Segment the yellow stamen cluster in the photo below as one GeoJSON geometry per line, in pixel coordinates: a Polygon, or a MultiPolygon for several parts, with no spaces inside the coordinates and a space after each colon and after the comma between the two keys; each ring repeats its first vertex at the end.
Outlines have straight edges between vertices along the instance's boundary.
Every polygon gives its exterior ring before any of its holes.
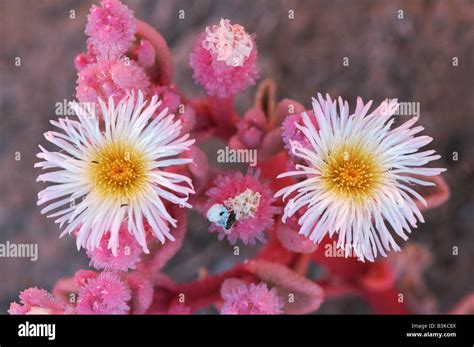
{"type": "Polygon", "coordinates": [[[236,220],[240,220],[254,216],[257,210],[260,203],[261,195],[259,192],[255,192],[250,189],[246,189],[246,190],[233,198],[230,198],[224,202],[226,208],[233,211],[236,215],[236,220]]]}
{"type": "Polygon", "coordinates": [[[118,141],[109,143],[95,153],[90,164],[90,173],[91,181],[98,193],[103,196],[122,200],[124,204],[142,189],[146,178],[146,163],[143,154],[138,151],[132,146],[126,143],[118,141]]]}
{"type": "Polygon", "coordinates": [[[366,198],[370,195],[380,182],[381,178],[381,170],[373,155],[365,151],[358,146],[346,146],[331,153],[325,162],[325,166],[322,171],[322,178],[328,190],[332,190],[345,198],[354,200],[358,200],[366,198]]]}

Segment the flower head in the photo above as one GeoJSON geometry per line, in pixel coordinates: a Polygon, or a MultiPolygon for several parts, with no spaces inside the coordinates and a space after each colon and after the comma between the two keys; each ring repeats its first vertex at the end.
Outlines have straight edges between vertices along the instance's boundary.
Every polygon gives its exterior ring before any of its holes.
{"type": "Polygon", "coordinates": [[[207,205],[207,217],[213,223],[210,227],[210,232],[219,232],[219,240],[227,236],[228,240],[234,245],[239,238],[246,244],[250,243],[254,244],[256,239],[264,243],[265,239],[263,231],[272,227],[274,222],[273,215],[279,211],[279,209],[271,205],[273,201],[272,193],[267,185],[260,182],[259,177],[260,172],[251,172],[244,176],[240,171],[218,176],[215,182],[215,186],[206,193],[209,198],[207,205]]]}
{"type": "Polygon", "coordinates": [[[131,293],[130,289],[121,279],[118,275],[112,272],[102,272],[97,277],[88,279],[80,289],[76,309],[77,314],[125,314],[131,309],[128,303],[131,299],[131,293]]]}
{"type": "Polygon", "coordinates": [[[20,293],[20,304],[13,302],[8,311],[11,314],[58,314],[69,313],[73,309],[51,294],[44,290],[34,287],[25,290],[20,293]]]}
{"type": "Polygon", "coordinates": [[[134,16],[132,11],[127,6],[116,0],[102,0],[101,7],[93,5],[88,16],[88,21],[85,32],[89,36],[88,43],[93,47],[95,54],[108,58],[118,58],[126,53],[131,46],[135,38],[135,34],[137,30],[134,16]]]}
{"type": "Polygon", "coordinates": [[[119,102],[131,90],[140,90],[146,93],[150,85],[148,78],[143,68],[138,65],[133,61],[117,60],[105,60],[94,63],[88,65],[79,72],[77,81],[76,94],[79,101],[84,102],[98,103],[98,99],[106,100],[112,96],[115,102],[119,102]]]}
{"type": "Polygon", "coordinates": [[[144,251],[148,252],[145,236],[145,220],[154,234],[164,244],[165,239],[174,240],[170,232],[170,225],[176,228],[176,221],[168,212],[163,200],[185,207],[191,207],[187,201],[189,194],[194,192],[191,179],[182,175],[165,171],[164,168],[175,165],[187,164],[193,160],[186,158],[169,158],[189,149],[195,140],[188,140],[189,135],[180,136],[181,121],[174,121],[174,115],[168,115],[166,109],[150,121],[160,104],[155,96],[147,106],[141,91],[136,99],[133,95],[128,96],[115,105],[113,99],[109,99],[108,106],[100,100],[104,123],[103,132],[99,125],[99,119],[90,114],[77,103],[71,104],[79,120],[63,119],[50,122],[62,132],[52,131],[45,133],[45,138],[60,148],[61,152],[50,152],[40,146],[41,152],[36,156],[43,160],[34,166],[54,170],[38,176],[38,181],[55,183],[38,194],[38,205],[49,203],[42,211],[43,214],[58,210],[47,217],[59,217],[56,221],[62,227],[67,224],[62,235],[73,232],[77,228],[77,246],[93,250],[99,246],[104,234],[110,233],[107,248],[111,249],[115,257],[118,253],[119,243],[119,233],[122,223],[126,222],[128,230],[142,247],[144,251]]]}
{"type": "Polygon", "coordinates": [[[253,283],[249,285],[242,283],[225,283],[233,279],[224,282],[221,292],[222,297],[224,300],[224,304],[221,309],[221,314],[248,314],[252,315],[267,314],[282,314],[284,305],[281,297],[279,297],[275,288],[269,290],[264,282],[257,285],[253,283]]]}
{"type": "Polygon", "coordinates": [[[440,157],[433,150],[418,152],[420,148],[430,143],[433,138],[426,136],[414,136],[424,129],[422,126],[412,128],[418,118],[413,118],[397,127],[391,128],[395,121],[394,114],[398,106],[397,100],[387,100],[371,113],[367,114],[372,102],[364,105],[359,98],[355,114],[349,115],[348,103],[339,98],[338,105],[327,96],[326,100],[318,93],[318,100],[313,99],[314,116],[319,127],[318,131],[308,113],[302,115],[304,125],[295,124],[312,146],[308,148],[303,146],[298,142],[292,141],[292,153],[305,163],[296,165],[296,170],[282,174],[278,177],[302,176],[303,180],[280,190],[275,196],[291,197],[284,209],[283,222],[301,208],[305,209],[303,216],[299,219],[300,233],[309,237],[314,243],[319,243],[327,233],[332,236],[335,232],[339,235],[337,245],[345,248],[346,255],[354,251],[361,260],[367,259],[373,261],[379,251],[384,257],[389,249],[400,250],[388,227],[392,228],[399,237],[406,240],[412,228],[417,227],[417,221],[424,222],[423,218],[413,199],[417,199],[424,203],[424,199],[412,188],[412,184],[431,185],[433,184],[411,175],[432,176],[437,175],[446,170],[438,168],[423,168],[425,164],[440,157]]]}
{"type": "Polygon", "coordinates": [[[244,90],[249,86],[255,84],[255,81],[258,77],[258,70],[256,66],[257,50],[253,37],[247,33],[243,27],[239,25],[232,25],[229,20],[221,19],[219,25],[207,27],[205,32],[200,35],[197,40],[193,51],[190,56],[190,64],[194,71],[193,76],[195,80],[205,88],[208,94],[222,98],[226,98],[244,90]]]}

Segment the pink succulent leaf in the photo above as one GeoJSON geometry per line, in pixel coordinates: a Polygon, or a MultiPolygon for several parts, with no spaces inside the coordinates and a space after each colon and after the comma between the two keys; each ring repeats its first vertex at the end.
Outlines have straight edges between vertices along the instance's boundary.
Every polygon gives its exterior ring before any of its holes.
{"type": "Polygon", "coordinates": [[[101,273],[95,278],[91,278],[85,281],[83,286],[79,289],[79,297],[77,302],[76,311],[77,314],[124,314],[129,313],[130,309],[129,302],[131,299],[131,290],[124,282],[119,275],[113,272],[106,271],[101,273]]]}
{"type": "Polygon", "coordinates": [[[221,289],[221,295],[224,302],[220,310],[221,314],[255,314],[259,315],[264,314],[282,314],[283,312],[284,302],[275,288],[268,289],[267,284],[263,283],[256,284],[252,283],[248,284],[240,280],[231,278],[223,282],[221,289]]]}
{"type": "Polygon", "coordinates": [[[259,147],[261,143],[264,134],[266,122],[265,115],[260,109],[254,108],[246,112],[243,118],[238,121],[237,126],[237,135],[244,146],[244,148],[249,148],[254,149],[259,147]]]}
{"type": "Polygon", "coordinates": [[[305,111],[305,107],[300,103],[294,100],[285,98],[280,101],[276,106],[275,115],[275,127],[279,127],[288,116],[293,115],[297,115],[302,113],[305,111]]]}
{"type": "Polygon", "coordinates": [[[214,126],[216,127],[214,135],[222,138],[227,141],[228,138],[236,132],[236,126],[240,119],[238,115],[234,112],[234,100],[232,96],[226,98],[222,98],[211,96],[206,99],[207,101],[207,110],[212,121],[214,126]]]}
{"type": "Polygon", "coordinates": [[[285,312],[292,314],[303,314],[313,312],[318,310],[324,299],[324,291],[319,285],[301,275],[280,264],[261,260],[253,260],[248,263],[246,267],[253,274],[269,285],[277,288],[278,292],[285,300],[285,312]]]}
{"type": "Polygon", "coordinates": [[[153,297],[153,286],[151,282],[143,275],[137,272],[133,272],[127,274],[125,278],[127,284],[131,291],[132,300],[131,301],[131,314],[144,314],[147,310],[151,304],[153,297]]]}
{"type": "Polygon", "coordinates": [[[245,149],[246,147],[247,146],[243,143],[238,134],[236,134],[231,137],[229,141],[229,147],[233,149],[245,149]]]}
{"type": "Polygon", "coordinates": [[[150,72],[151,78],[154,82],[160,85],[168,85],[172,83],[173,77],[173,65],[170,50],[163,36],[147,23],[140,20],[136,20],[137,28],[137,35],[142,38],[150,42],[154,49],[156,54],[156,59],[155,61],[156,65],[154,70],[150,72]]]}
{"type": "Polygon", "coordinates": [[[419,201],[420,200],[415,200],[416,205],[421,211],[433,209],[438,207],[445,203],[449,199],[450,193],[449,187],[444,179],[441,175],[433,176],[423,176],[411,175],[414,177],[430,183],[432,186],[415,185],[413,189],[423,197],[426,201],[426,205],[419,201]]]}
{"type": "Polygon", "coordinates": [[[23,315],[28,314],[65,314],[72,313],[72,307],[65,302],[57,298],[45,290],[32,287],[21,292],[19,296],[20,300],[20,304],[15,302],[11,303],[10,308],[8,311],[9,314],[23,315]]]}
{"type": "Polygon", "coordinates": [[[287,249],[293,252],[298,253],[313,253],[318,246],[306,237],[300,234],[294,229],[285,224],[280,223],[276,229],[276,235],[281,244],[287,249]]]}
{"type": "Polygon", "coordinates": [[[101,57],[106,59],[113,58],[118,58],[124,55],[131,46],[135,38],[135,34],[137,30],[134,16],[132,11],[128,7],[117,0],[101,0],[101,7],[93,5],[88,16],[88,22],[86,26],[85,33],[89,36],[88,43],[92,46],[95,53],[101,57]]]}
{"type": "Polygon", "coordinates": [[[143,39],[142,39],[139,46],[137,47],[136,51],[137,61],[139,65],[146,69],[152,67],[156,59],[156,53],[154,48],[150,41],[143,39]]]}
{"type": "Polygon", "coordinates": [[[281,129],[278,127],[273,129],[266,133],[264,137],[261,145],[259,151],[259,160],[265,160],[275,155],[282,150],[284,144],[282,140],[281,133],[281,129]]]}

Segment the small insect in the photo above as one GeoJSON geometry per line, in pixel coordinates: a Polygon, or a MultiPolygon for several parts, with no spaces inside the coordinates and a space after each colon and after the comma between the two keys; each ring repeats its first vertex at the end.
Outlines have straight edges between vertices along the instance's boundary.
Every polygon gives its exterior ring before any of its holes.
{"type": "Polygon", "coordinates": [[[98,161],[91,161],[92,163],[99,164],[98,161]]]}
{"type": "Polygon", "coordinates": [[[227,209],[224,205],[219,204],[215,204],[210,207],[207,213],[207,217],[210,222],[214,223],[219,226],[223,227],[228,232],[236,222],[236,214],[232,211],[227,209]]]}

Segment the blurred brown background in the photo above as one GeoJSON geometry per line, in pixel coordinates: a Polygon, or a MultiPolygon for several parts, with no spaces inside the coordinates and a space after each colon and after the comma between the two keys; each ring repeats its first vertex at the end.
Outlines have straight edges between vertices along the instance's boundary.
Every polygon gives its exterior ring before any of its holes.
{"type": "MultiPolygon", "coordinates": [[[[413,232],[412,239],[426,246],[433,254],[434,262],[425,275],[428,286],[439,300],[441,311],[445,311],[474,288],[473,270],[474,258],[474,104],[473,91],[474,69],[474,6],[472,1],[334,1],[218,0],[175,1],[134,0],[124,2],[142,19],[158,29],[168,41],[174,58],[175,82],[186,94],[195,95],[203,92],[192,80],[187,58],[197,33],[223,17],[245,26],[248,32],[256,32],[262,78],[272,77],[278,84],[278,96],[294,98],[309,107],[311,97],[318,92],[329,93],[334,97],[340,95],[353,105],[357,96],[378,102],[387,97],[396,97],[403,101],[421,102],[420,122],[434,139],[432,145],[443,157],[436,165],[448,168],[445,177],[452,191],[452,198],[440,208],[425,213],[426,223],[413,232]],[[459,256],[452,256],[452,246],[459,246],[459,256]],[[343,67],[343,57],[348,57],[351,65],[343,67]],[[178,12],[185,10],[185,20],[178,19],[178,12]],[[452,66],[453,57],[458,57],[459,67],[452,66]],[[397,19],[398,10],[403,10],[404,19],[397,19]],[[453,161],[453,152],[459,152],[459,161],[453,161]],[[290,10],[294,10],[294,19],[287,18],[290,10]]],[[[50,128],[48,120],[55,117],[55,103],[74,98],[75,79],[74,56],[85,48],[84,28],[91,1],[55,0],[0,0],[1,32],[0,67],[1,71],[0,166],[0,242],[39,243],[39,260],[33,263],[28,259],[0,258],[0,313],[5,313],[11,301],[17,298],[19,290],[36,285],[49,290],[59,277],[72,275],[77,269],[88,266],[84,252],[77,253],[73,237],[58,238],[58,227],[39,213],[35,196],[43,186],[35,182],[38,171],[33,166],[39,143],[46,143],[41,134],[50,128]],[[15,57],[21,57],[21,67],[15,67],[15,57]],[[21,153],[21,161],[15,161],[15,152],[21,153]],[[70,20],[70,10],[74,10],[76,18],[70,20]]],[[[179,280],[193,279],[200,267],[220,272],[256,250],[248,246],[238,260],[232,255],[230,246],[207,233],[207,222],[193,213],[194,222],[183,247],[167,268],[170,275],[179,280]]],[[[357,298],[324,303],[320,313],[365,313],[371,311],[357,298]]],[[[253,88],[238,98],[238,109],[243,112],[252,102],[253,88]]]]}

